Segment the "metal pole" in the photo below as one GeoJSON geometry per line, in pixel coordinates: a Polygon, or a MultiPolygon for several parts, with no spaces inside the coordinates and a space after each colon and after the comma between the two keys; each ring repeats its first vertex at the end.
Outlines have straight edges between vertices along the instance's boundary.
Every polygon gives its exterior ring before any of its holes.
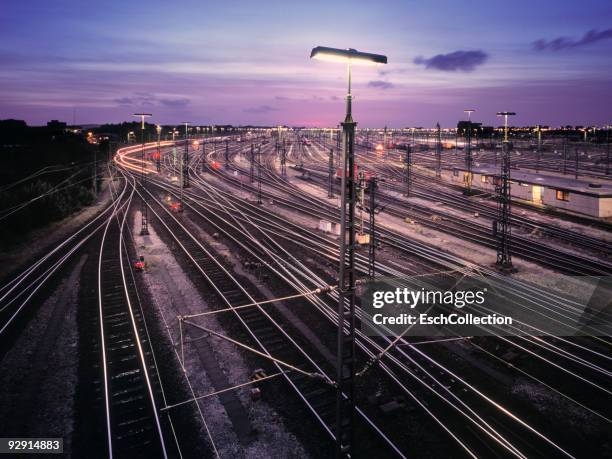
{"type": "Polygon", "coordinates": [[[368,269],[368,275],[371,280],[375,278],[376,265],[375,250],[376,250],[375,223],[376,205],[375,196],[377,185],[377,181],[375,177],[369,179],[369,191],[370,195],[369,212],[370,219],[369,226],[369,246],[368,269]]]}
{"type": "Polygon", "coordinates": [[[576,147],[575,150],[575,177],[576,181],[578,179],[579,171],[579,154],[578,147],[576,147]]]}
{"type": "Polygon", "coordinates": [[[608,175],[610,174],[610,135],[609,137],[610,131],[610,125],[608,125],[607,128],[606,133],[607,153],[606,165],[605,174],[608,175]]]}
{"type": "MultiPolygon", "coordinates": [[[[280,147],[281,161],[281,174],[282,176],[286,176],[286,148],[284,144],[283,145],[281,149],[280,147]]],[[[277,140],[277,149],[279,149],[279,145],[277,140]]]]}
{"type": "Polygon", "coordinates": [[[339,290],[337,343],[337,379],[338,385],[336,395],[336,457],[340,458],[351,454],[354,441],[354,419],[355,415],[354,396],[355,356],[355,234],[355,208],[356,194],[355,185],[354,140],[356,124],[352,119],[351,72],[351,64],[349,59],[348,66],[348,91],[346,101],[346,117],[342,124],[343,134],[343,149],[341,201],[341,214],[339,280],[339,290]]]}
{"type": "Polygon", "coordinates": [[[497,116],[504,116],[504,133],[503,150],[500,176],[496,188],[498,196],[498,218],[495,230],[498,239],[497,258],[496,264],[501,269],[509,272],[514,271],[511,258],[511,186],[510,182],[511,168],[511,156],[510,158],[511,145],[508,140],[508,116],[516,114],[512,112],[500,112],[497,116]]]}
{"type": "MultiPolygon", "coordinates": [[[[188,126],[189,122],[183,122],[185,125],[185,144],[181,171],[182,181],[182,188],[190,188],[189,179],[189,173],[188,169],[189,165],[189,141],[188,126]]],[[[181,209],[182,207],[182,192],[181,194],[181,209]]]]}
{"type": "Polygon", "coordinates": [[[257,152],[258,178],[258,204],[262,204],[262,190],[261,169],[261,151],[259,146],[258,147],[257,152]]]}
{"type": "Polygon", "coordinates": [[[97,196],[97,145],[94,149],[94,154],[93,175],[93,191],[95,196],[97,196]]]}
{"type": "Polygon", "coordinates": [[[203,173],[205,171],[206,163],[206,136],[204,135],[202,139],[202,154],[201,169],[203,173]]]}
{"type": "Polygon", "coordinates": [[[146,199],[145,197],[146,193],[144,191],[146,188],[145,159],[145,118],[153,115],[150,114],[142,113],[138,113],[133,115],[141,117],[141,133],[142,137],[141,160],[141,186],[143,189],[140,202],[141,206],[141,230],[140,235],[148,235],[148,219],[146,199]]]}
{"type": "Polygon", "coordinates": [[[567,137],[565,136],[563,140],[563,175],[565,175],[567,171],[567,137]]]}
{"type": "Polygon", "coordinates": [[[334,196],[333,184],[334,178],[334,157],[333,148],[330,148],[329,153],[329,168],[328,172],[329,172],[328,194],[328,198],[333,198],[334,196]]]}
{"type": "Polygon", "coordinates": [[[442,149],[441,134],[441,130],[440,125],[441,124],[437,123],[436,128],[437,128],[436,149],[436,177],[439,178],[441,177],[441,153],[442,149]]]}
{"type": "Polygon", "coordinates": [[[250,182],[253,183],[254,183],[254,177],[255,157],[254,146],[252,142],[251,144],[251,152],[250,171],[250,182]]]}
{"type": "Polygon", "coordinates": [[[161,126],[158,125],[156,131],[157,129],[157,137],[158,135],[157,142],[157,151],[156,164],[156,168],[158,173],[161,172],[161,150],[160,146],[161,136],[161,126]]]}
{"type": "Polygon", "coordinates": [[[465,164],[467,172],[467,176],[465,178],[466,192],[469,193],[471,192],[472,178],[472,163],[471,140],[472,128],[471,117],[471,113],[475,110],[469,109],[463,111],[468,114],[468,122],[466,143],[465,154],[465,164]]]}
{"type": "Polygon", "coordinates": [[[404,179],[405,189],[404,196],[409,198],[411,189],[411,179],[412,157],[412,152],[411,147],[407,145],[406,148],[404,158],[404,179]]]}
{"type": "Polygon", "coordinates": [[[541,139],[542,141],[541,132],[541,126],[537,125],[537,150],[538,154],[536,166],[536,174],[539,170],[542,157],[542,144],[541,139]]]}

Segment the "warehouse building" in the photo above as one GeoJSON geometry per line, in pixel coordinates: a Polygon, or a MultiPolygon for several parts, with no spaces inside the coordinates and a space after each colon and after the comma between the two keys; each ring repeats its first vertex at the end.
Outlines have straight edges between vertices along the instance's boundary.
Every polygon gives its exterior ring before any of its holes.
{"type": "MultiPolygon", "coordinates": [[[[612,184],[594,180],[581,179],[565,176],[528,172],[513,170],[511,174],[511,198],[531,203],[536,206],[548,207],[598,218],[612,218],[612,184]]],[[[494,193],[496,180],[499,173],[497,168],[483,167],[485,168],[473,168],[472,177],[472,188],[484,190],[494,193]]],[[[455,169],[442,171],[442,178],[453,183],[464,185],[469,178],[466,169],[454,168],[455,169]]]]}

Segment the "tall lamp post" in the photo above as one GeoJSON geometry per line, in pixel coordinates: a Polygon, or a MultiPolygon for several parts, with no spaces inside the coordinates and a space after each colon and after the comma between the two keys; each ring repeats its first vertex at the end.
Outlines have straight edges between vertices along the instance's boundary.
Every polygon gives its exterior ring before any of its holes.
{"type": "Polygon", "coordinates": [[[141,118],[141,132],[142,138],[141,161],[141,187],[143,190],[141,197],[141,235],[148,235],[148,220],[147,207],[145,197],[146,174],[145,173],[145,117],[152,117],[152,114],[144,113],[136,113],[132,116],[136,116],[141,118]]]}
{"type": "Polygon", "coordinates": [[[346,116],[342,123],[343,137],[343,157],[339,165],[342,171],[341,184],[341,212],[340,219],[341,227],[339,273],[338,332],[337,349],[336,433],[336,457],[353,455],[355,406],[354,398],[355,352],[355,211],[356,192],[354,147],[356,123],[352,119],[351,70],[352,64],[387,64],[387,56],[361,52],[354,49],[339,49],[319,46],[312,49],[310,58],[346,63],[347,67],[348,90],[346,100],[346,116]],[[345,334],[345,324],[347,329],[345,334]]]}

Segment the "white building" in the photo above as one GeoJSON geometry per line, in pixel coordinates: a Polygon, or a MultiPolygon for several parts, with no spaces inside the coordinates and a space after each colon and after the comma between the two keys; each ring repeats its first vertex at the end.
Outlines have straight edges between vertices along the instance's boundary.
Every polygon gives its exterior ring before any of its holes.
{"type": "MultiPolygon", "coordinates": [[[[511,198],[528,202],[536,206],[549,207],[599,218],[607,218],[612,217],[612,184],[596,180],[590,181],[583,178],[576,179],[572,176],[566,176],[511,170],[511,198]]],[[[472,168],[472,188],[495,192],[495,181],[500,169],[489,167],[472,168]]],[[[442,178],[453,183],[464,185],[469,177],[465,169],[455,168],[442,171],[442,178]]]]}

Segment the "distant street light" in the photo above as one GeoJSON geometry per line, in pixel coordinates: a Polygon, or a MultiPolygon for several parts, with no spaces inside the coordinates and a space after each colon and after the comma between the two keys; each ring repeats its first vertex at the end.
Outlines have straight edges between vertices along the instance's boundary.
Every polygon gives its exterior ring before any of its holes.
{"type": "Polygon", "coordinates": [[[310,57],[314,59],[346,63],[347,67],[348,90],[346,100],[346,116],[342,124],[343,134],[343,159],[339,165],[342,171],[341,184],[341,230],[339,272],[338,333],[337,361],[336,426],[336,457],[353,456],[355,404],[354,395],[355,359],[354,351],[355,345],[355,205],[356,199],[354,149],[356,123],[352,120],[351,68],[353,64],[377,65],[387,63],[387,57],[382,55],[360,52],[354,49],[339,49],[319,46],[312,49],[310,57]],[[345,317],[348,318],[348,337],[344,333],[345,317]],[[348,316],[345,311],[345,302],[348,302],[348,316]],[[343,370],[346,366],[348,373],[343,370]]]}

